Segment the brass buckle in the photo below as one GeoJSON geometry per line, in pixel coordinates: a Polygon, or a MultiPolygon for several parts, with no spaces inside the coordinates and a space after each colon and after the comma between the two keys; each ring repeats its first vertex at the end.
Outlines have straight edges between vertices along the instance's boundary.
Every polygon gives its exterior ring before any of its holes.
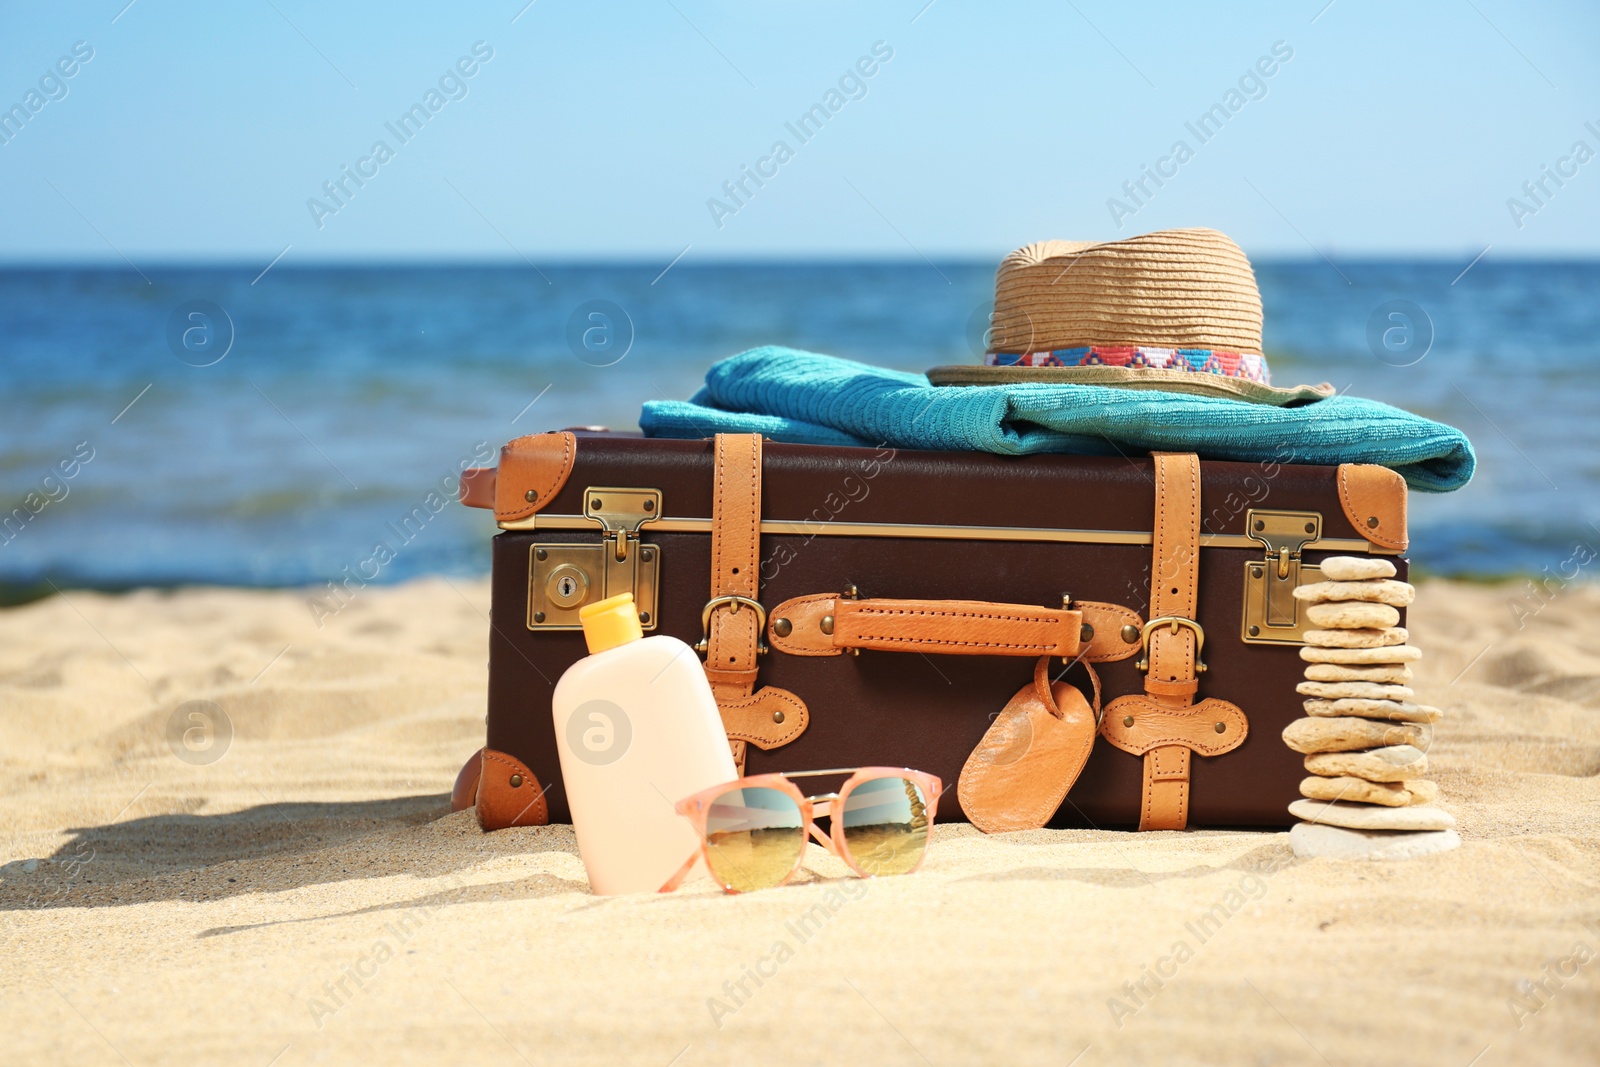
{"type": "Polygon", "coordinates": [[[702,612],[702,637],[693,648],[704,657],[709,651],[709,634],[711,615],[719,607],[731,604],[731,611],[736,614],[742,605],[747,605],[756,612],[758,641],[757,646],[757,655],[764,655],[769,650],[763,639],[767,623],[766,610],[759,602],[751,598],[738,595],[727,595],[714,598],[706,603],[702,612]]]}
{"type": "Polygon", "coordinates": [[[1165,616],[1150,620],[1141,628],[1141,658],[1135,663],[1135,667],[1142,672],[1149,672],[1149,646],[1150,636],[1153,630],[1163,625],[1169,625],[1171,634],[1176,634],[1180,627],[1189,628],[1196,636],[1195,669],[1196,674],[1204,673],[1207,669],[1201,658],[1205,637],[1203,627],[1195,620],[1178,616],[1165,616]]]}

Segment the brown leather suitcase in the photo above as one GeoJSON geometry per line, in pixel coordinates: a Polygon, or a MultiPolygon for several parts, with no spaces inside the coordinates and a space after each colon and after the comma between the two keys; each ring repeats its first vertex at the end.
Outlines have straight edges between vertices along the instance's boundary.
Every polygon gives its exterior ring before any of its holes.
{"type": "Polygon", "coordinates": [[[493,509],[501,530],[494,540],[487,746],[457,781],[457,806],[475,805],[484,827],[569,821],[549,708],[554,682],[586,651],[576,612],[583,603],[631,590],[646,630],[699,644],[744,773],[882,764],[920,768],[945,780],[940,818],[963,818],[955,782],[996,716],[1040,666],[1091,693],[1085,662],[1095,670],[1107,704],[1092,754],[1049,825],[1105,827],[1286,827],[1304,768],[1279,735],[1300,710],[1302,610],[1290,594],[1328,554],[1386,554],[1406,578],[1406,489],[1399,475],[1382,467],[1294,465],[1292,442],[1267,463],[1197,461],[1192,457],[1008,456],[778,444],[735,435],[691,442],[578,430],[521,437],[505,446],[498,468],[465,472],[463,502],[493,509]],[[1160,713],[1181,724],[1180,739],[1139,734],[1160,713]]]}

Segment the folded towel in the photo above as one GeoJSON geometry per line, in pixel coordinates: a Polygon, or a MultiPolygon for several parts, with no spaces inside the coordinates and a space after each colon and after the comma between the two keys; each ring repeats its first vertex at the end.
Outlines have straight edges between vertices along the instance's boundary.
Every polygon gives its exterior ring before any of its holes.
{"type": "Polygon", "coordinates": [[[923,376],[770,345],[719,361],[708,370],[705,387],[689,401],[646,401],[639,421],[646,437],[697,438],[720,432],[756,432],[779,442],[988,452],[1019,455],[1045,452],[1102,455],[1188,450],[1213,459],[1321,464],[1372,463],[1395,469],[1415,490],[1447,492],[1467,484],[1476,465],[1472,446],[1461,431],[1376,401],[1338,396],[1287,408],[1196,395],[1095,386],[1022,382],[995,386],[933,387],[923,376]]]}

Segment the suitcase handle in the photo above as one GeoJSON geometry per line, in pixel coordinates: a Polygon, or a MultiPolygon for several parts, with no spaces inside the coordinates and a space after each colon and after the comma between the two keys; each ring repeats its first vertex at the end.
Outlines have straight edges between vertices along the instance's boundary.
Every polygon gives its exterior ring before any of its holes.
{"type": "Polygon", "coordinates": [[[846,594],[824,593],[790,599],[771,609],[767,626],[771,648],[796,656],[832,656],[863,649],[963,655],[1045,656],[1101,662],[1124,659],[1139,653],[1142,621],[1136,612],[1118,605],[1077,601],[1069,608],[959,600],[856,599],[846,594]]]}

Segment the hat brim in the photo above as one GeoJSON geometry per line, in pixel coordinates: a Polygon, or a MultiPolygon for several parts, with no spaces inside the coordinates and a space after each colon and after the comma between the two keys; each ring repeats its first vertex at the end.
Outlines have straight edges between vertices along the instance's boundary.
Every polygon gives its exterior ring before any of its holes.
{"type": "Polygon", "coordinates": [[[1096,366],[1060,367],[950,365],[931,368],[926,375],[934,386],[985,386],[1027,383],[1074,384],[1185,393],[1276,406],[1310,402],[1334,395],[1335,390],[1331,383],[1280,388],[1245,379],[1210,373],[1167,369],[1096,366]]]}

